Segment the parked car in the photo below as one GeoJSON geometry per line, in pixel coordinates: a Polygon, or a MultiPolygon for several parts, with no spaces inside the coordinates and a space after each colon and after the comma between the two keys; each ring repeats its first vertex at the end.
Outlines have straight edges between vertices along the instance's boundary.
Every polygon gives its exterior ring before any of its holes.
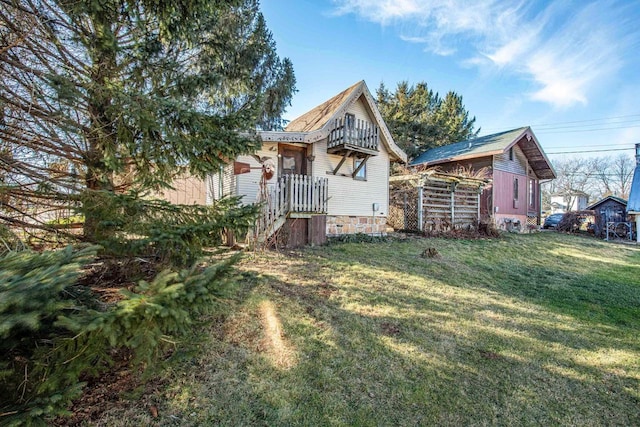
{"type": "Polygon", "coordinates": [[[555,213],[557,214],[552,214],[548,216],[545,220],[543,224],[543,229],[556,228],[562,219],[564,215],[563,213],[555,213]]]}

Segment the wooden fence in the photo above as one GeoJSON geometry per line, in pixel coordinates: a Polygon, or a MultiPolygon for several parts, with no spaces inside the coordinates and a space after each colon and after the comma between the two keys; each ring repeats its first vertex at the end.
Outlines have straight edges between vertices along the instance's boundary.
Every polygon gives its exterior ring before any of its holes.
{"type": "Polygon", "coordinates": [[[439,173],[391,177],[390,205],[387,223],[396,229],[412,231],[447,231],[455,228],[476,227],[480,218],[480,196],[484,185],[488,181],[461,177],[439,173]]]}

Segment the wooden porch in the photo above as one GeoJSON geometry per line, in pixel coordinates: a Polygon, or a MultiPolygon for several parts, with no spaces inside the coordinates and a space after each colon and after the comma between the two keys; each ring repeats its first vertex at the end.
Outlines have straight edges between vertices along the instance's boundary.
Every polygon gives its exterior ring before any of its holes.
{"type": "Polygon", "coordinates": [[[263,206],[256,225],[256,241],[263,244],[282,227],[288,218],[310,218],[315,215],[327,214],[328,205],[328,179],[324,178],[305,175],[282,175],[274,185],[267,188],[266,193],[263,197],[263,206]]]}

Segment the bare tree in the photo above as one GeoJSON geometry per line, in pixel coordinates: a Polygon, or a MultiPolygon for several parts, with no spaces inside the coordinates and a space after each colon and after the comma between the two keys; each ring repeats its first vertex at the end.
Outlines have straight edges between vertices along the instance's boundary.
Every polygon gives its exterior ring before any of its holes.
{"type": "Polygon", "coordinates": [[[632,178],[635,167],[635,160],[630,156],[621,153],[621,155],[589,158],[563,158],[552,161],[558,177],[546,184],[543,188],[543,207],[549,210],[551,194],[562,194],[566,195],[565,203],[574,203],[572,193],[580,191],[589,195],[590,200],[594,201],[607,196],[612,195],[623,198],[628,198],[632,178]]]}
{"type": "Polygon", "coordinates": [[[622,154],[615,157],[611,156],[596,158],[591,159],[591,167],[594,172],[593,183],[595,195],[599,198],[612,195],[627,199],[635,165],[635,160],[630,156],[622,154]]]}
{"type": "Polygon", "coordinates": [[[546,211],[551,208],[551,197],[554,195],[563,195],[566,206],[571,206],[574,202],[576,192],[592,193],[592,184],[594,172],[588,159],[582,158],[563,158],[553,161],[553,165],[557,175],[557,178],[545,184],[542,189],[543,207],[546,211]]]}

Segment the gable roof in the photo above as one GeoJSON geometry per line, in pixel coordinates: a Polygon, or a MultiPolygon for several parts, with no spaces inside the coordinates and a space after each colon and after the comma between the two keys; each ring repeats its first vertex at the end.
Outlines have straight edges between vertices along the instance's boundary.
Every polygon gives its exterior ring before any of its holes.
{"type": "MultiPolygon", "coordinates": [[[[328,136],[331,125],[336,119],[342,117],[353,103],[362,100],[368,113],[373,117],[381,132],[381,141],[394,160],[407,162],[407,155],[395,142],[379,111],[373,98],[364,81],[360,81],[290,122],[280,134],[286,134],[297,133],[300,137],[302,142],[312,143],[328,136]]],[[[263,138],[268,135],[264,132],[263,138]]]]}
{"type": "Polygon", "coordinates": [[[585,209],[589,210],[593,210],[598,206],[603,203],[609,200],[613,200],[625,206],[627,206],[627,200],[624,199],[619,197],[610,195],[597,201],[590,205],[585,209]]]}
{"type": "Polygon", "coordinates": [[[556,177],[554,169],[529,126],[527,126],[463,141],[452,144],[434,148],[427,150],[411,162],[410,165],[433,165],[450,162],[466,160],[482,157],[503,154],[516,144],[522,149],[536,175],[541,179],[552,179],[556,177]]]}
{"type": "Polygon", "coordinates": [[[285,128],[286,131],[297,132],[308,132],[318,130],[328,123],[335,113],[350,97],[364,81],[361,81],[348,88],[304,114],[291,121],[285,128]]]}

